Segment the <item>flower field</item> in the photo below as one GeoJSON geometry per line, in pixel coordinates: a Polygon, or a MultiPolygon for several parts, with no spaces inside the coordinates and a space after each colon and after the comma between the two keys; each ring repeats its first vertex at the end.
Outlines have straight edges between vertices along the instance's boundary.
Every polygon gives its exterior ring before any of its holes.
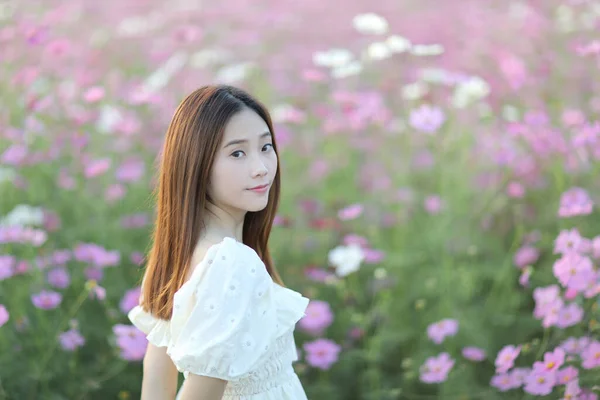
{"type": "Polygon", "coordinates": [[[1,1],[0,7],[0,399],[38,400],[139,399],[146,339],[126,318],[136,304],[153,222],[153,191],[163,137],[173,112],[184,96],[204,84],[225,83],[246,88],[268,106],[273,118],[282,171],[282,200],[270,241],[271,253],[286,285],[312,299],[295,332],[300,360],[294,365],[310,400],[475,399],[598,399],[600,392],[600,179],[600,4],[590,0],[453,0],[324,2],[313,0],[226,0],[222,2],[135,0],[1,1]]]}

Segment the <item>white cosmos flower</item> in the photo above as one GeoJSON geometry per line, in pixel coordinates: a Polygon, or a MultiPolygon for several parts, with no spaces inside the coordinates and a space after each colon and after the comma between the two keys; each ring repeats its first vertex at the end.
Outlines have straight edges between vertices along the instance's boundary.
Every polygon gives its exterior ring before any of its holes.
{"type": "Polygon", "coordinates": [[[346,49],[337,48],[333,48],[326,51],[318,51],[313,54],[313,63],[318,66],[334,68],[339,67],[345,66],[353,61],[354,55],[350,51],[346,49]]]}
{"type": "Polygon", "coordinates": [[[402,97],[407,100],[415,100],[420,98],[427,94],[429,90],[429,86],[424,82],[420,81],[416,81],[416,82],[406,85],[402,88],[402,97]]]}
{"type": "Polygon", "coordinates": [[[334,68],[331,73],[332,77],[339,79],[359,74],[363,70],[362,64],[358,61],[353,61],[346,65],[334,68]]]}
{"type": "Polygon", "coordinates": [[[194,53],[190,58],[189,63],[193,68],[204,68],[215,64],[228,62],[232,58],[232,54],[226,50],[221,48],[207,48],[194,53]]]}
{"type": "Polygon", "coordinates": [[[18,205],[11,211],[0,221],[0,225],[6,225],[10,226],[12,225],[25,226],[39,226],[43,224],[44,214],[42,208],[30,206],[23,204],[18,205]]]}
{"type": "Polygon", "coordinates": [[[459,83],[455,88],[452,101],[455,108],[464,108],[473,103],[486,97],[490,93],[490,88],[487,82],[481,78],[476,76],[470,78],[464,82],[459,83]]]}
{"type": "Polygon", "coordinates": [[[368,58],[372,60],[381,60],[391,57],[392,52],[388,46],[385,42],[373,42],[368,46],[367,51],[368,58]]]}
{"type": "Polygon", "coordinates": [[[143,86],[146,93],[153,93],[161,89],[168,84],[168,83],[176,73],[180,71],[186,64],[189,58],[188,54],[182,51],[178,51],[171,56],[167,61],[156,70],[144,81],[143,86]]]}
{"type": "Polygon", "coordinates": [[[227,84],[234,84],[238,82],[243,81],[248,75],[254,66],[254,64],[250,62],[244,62],[230,65],[224,67],[219,70],[216,76],[216,81],[227,84]]]}
{"type": "Polygon", "coordinates": [[[331,250],[328,255],[329,263],[336,268],[336,274],[341,277],[343,277],[359,270],[361,264],[364,259],[364,253],[359,245],[354,244],[347,246],[339,246],[331,250]]]}
{"type": "Polygon", "coordinates": [[[411,49],[411,54],[418,56],[432,56],[439,55],[444,53],[444,47],[439,44],[433,44],[429,45],[413,45],[411,49]]]}
{"type": "Polygon", "coordinates": [[[412,45],[410,41],[406,38],[398,35],[391,35],[386,39],[386,43],[389,49],[394,53],[402,53],[410,49],[412,45]]]}
{"type": "Polygon", "coordinates": [[[353,19],[353,25],[356,30],[361,33],[366,34],[385,34],[388,30],[388,22],[382,17],[374,13],[366,13],[357,15],[353,19]]]}
{"type": "Polygon", "coordinates": [[[96,128],[101,132],[105,133],[109,133],[113,132],[116,126],[122,119],[122,115],[120,111],[116,107],[109,105],[103,105],[100,111],[100,114],[96,124],[96,128]]]}

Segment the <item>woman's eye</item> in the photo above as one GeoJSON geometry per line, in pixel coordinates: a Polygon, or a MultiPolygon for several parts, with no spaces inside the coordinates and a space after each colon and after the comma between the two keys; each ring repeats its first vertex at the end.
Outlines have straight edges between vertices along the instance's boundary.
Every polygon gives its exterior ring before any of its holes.
{"type": "Polygon", "coordinates": [[[235,158],[239,158],[242,156],[236,156],[236,154],[241,154],[239,153],[243,154],[243,151],[236,151],[232,153],[231,156],[233,156],[235,158]]]}
{"type": "Polygon", "coordinates": [[[267,144],[263,147],[263,151],[267,146],[270,146],[272,149],[273,145],[271,144],[267,144]]]}

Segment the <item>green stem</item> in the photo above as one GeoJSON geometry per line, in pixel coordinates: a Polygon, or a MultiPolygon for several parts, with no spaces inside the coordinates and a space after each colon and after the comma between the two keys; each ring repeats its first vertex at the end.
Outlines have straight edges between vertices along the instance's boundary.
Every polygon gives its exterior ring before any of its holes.
{"type": "MultiPolygon", "coordinates": [[[[77,299],[75,303],[71,308],[64,319],[58,326],[57,331],[53,336],[57,335],[61,332],[63,327],[67,325],[69,320],[73,318],[89,294],[89,290],[86,286],[77,299]]],[[[52,345],[49,347],[48,351],[42,358],[38,368],[39,374],[46,369],[47,365],[49,361],[53,355],[58,345],[58,340],[54,340],[52,345]]],[[[41,379],[37,379],[32,385],[30,399],[35,400],[37,393],[37,388],[38,384],[41,379]]]]}

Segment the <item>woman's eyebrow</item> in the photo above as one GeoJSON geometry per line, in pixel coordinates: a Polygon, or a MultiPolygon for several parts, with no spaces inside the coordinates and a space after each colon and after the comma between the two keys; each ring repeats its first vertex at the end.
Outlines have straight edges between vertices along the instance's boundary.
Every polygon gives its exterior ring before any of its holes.
{"type": "MultiPolygon", "coordinates": [[[[224,148],[228,148],[227,147],[237,144],[246,143],[249,141],[246,139],[237,139],[231,141],[224,146],[224,148]]],[[[262,139],[263,138],[271,135],[271,133],[267,131],[267,132],[262,133],[259,137],[259,139],[262,139]]]]}

